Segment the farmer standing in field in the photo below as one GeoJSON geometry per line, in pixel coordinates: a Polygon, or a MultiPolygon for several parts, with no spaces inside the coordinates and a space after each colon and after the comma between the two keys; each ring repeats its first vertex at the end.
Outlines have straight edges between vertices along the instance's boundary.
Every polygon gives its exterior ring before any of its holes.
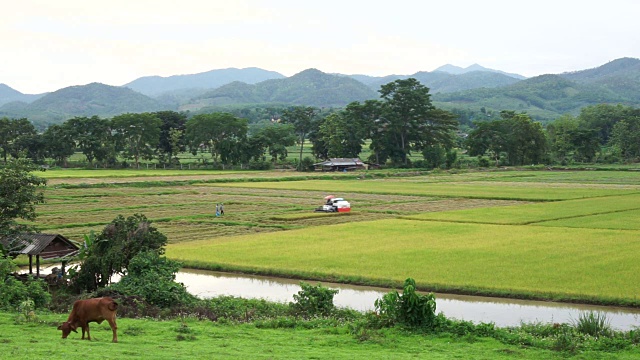
{"type": "Polygon", "coordinates": [[[223,205],[225,204],[221,203],[220,206],[220,214],[221,216],[224,215],[224,209],[223,205]]]}
{"type": "Polygon", "coordinates": [[[220,216],[220,207],[218,203],[216,203],[216,207],[215,214],[216,217],[220,216]]]}

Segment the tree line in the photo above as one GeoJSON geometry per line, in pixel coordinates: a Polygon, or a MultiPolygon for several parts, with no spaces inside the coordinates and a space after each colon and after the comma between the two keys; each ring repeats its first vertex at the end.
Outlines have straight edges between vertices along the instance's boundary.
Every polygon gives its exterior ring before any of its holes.
{"type": "Polygon", "coordinates": [[[68,158],[76,152],[83,153],[89,163],[106,167],[117,166],[117,159],[131,160],[136,168],[142,160],[157,159],[160,163],[169,164],[179,163],[178,154],[188,151],[194,154],[209,152],[213,162],[231,165],[282,160],[288,156],[287,148],[297,143],[301,146],[298,164],[302,164],[302,153],[306,141],[310,141],[313,154],[318,158],[341,157],[358,157],[366,140],[370,138],[374,161],[380,163],[391,162],[407,165],[411,151],[425,151],[436,146],[452,152],[457,124],[453,114],[435,108],[431,103],[429,89],[413,79],[395,81],[381,87],[381,100],[351,103],[343,110],[324,112],[317,108],[305,106],[293,106],[285,109],[279,114],[273,114],[267,124],[250,128],[248,119],[225,112],[192,115],[171,111],[121,114],[110,119],[98,117],[75,117],[57,125],[52,125],[39,135],[28,119],[0,119],[0,136],[3,157],[27,157],[37,162],[49,158],[66,167],[68,158]]]}
{"type": "Polygon", "coordinates": [[[597,162],[627,162],[640,160],[640,109],[621,105],[596,105],[583,108],[578,116],[565,115],[544,126],[525,113],[502,111],[497,119],[486,114],[473,121],[459,121],[460,111],[447,112],[432,105],[429,89],[412,78],[389,83],[380,87],[380,99],[352,103],[341,109],[322,109],[306,106],[256,108],[256,113],[267,114],[268,119],[246,118],[246,110],[194,114],[167,111],[122,114],[109,119],[98,117],[74,117],[39,134],[28,119],[0,118],[0,149],[5,164],[8,158],[28,157],[36,162],[51,159],[65,167],[70,156],[80,151],[92,166],[113,167],[122,165],[118,160],[130,161],[136,168],[142,160],[156,160],[161,164],[177,165],[180,161],[178,154],[189,152],[195,155],[209,152],[213,163],[228,165],[246,164],[250,168],[264,168],[289,156],[287,148],[297,143],[300,151],[295,162],[302,169],[313,163],[313,159],[302,157],[307,141],[315,158],[324,159],[340,157],[358,158],[368,142],[371,155],[367,160],[373,163],[405,167],[451,167],[456,165],[461,150],[471,157],[478,157],[479,166],[588,163],[597,162]]]}

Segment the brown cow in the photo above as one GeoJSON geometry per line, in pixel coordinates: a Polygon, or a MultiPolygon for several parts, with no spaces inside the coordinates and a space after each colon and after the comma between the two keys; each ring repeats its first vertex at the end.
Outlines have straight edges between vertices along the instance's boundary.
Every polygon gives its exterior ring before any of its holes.
{"type": "Polygon", "coordinates": [[[88,340],[91,340],[88,322],[94,322],[101,323],[105,320],[107,320],[113,332],[113,342],[117,344],[116,310],[118,305],[111,297],[103,297],[84,300],[78,300],[74,303],[73,308],[69,316],[67,321],[60,325],[57,329],[62,331],[62,338],[65,339],[72,330],[77,333],[76,328],[82,327],[82,339],[84,339],[86,330],[88,340]]]}

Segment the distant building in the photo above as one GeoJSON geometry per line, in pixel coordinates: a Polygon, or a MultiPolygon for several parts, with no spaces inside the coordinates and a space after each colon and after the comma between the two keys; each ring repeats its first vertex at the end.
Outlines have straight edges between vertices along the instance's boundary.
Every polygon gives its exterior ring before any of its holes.
{"type": "Polygon", "coordinates": [[[332,158],[319,163],[313,164],[315,170],[324,171],[349,171],[367,169],[367,165],[358,158],[332,158]]]}

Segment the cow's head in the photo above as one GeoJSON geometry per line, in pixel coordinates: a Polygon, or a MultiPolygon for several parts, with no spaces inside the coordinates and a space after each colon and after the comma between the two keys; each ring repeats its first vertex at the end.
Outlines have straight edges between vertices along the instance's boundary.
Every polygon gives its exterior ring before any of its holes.
{"type": "Polygon", "coordinates": [[[77,333],[77,326],[69,322],[64,322],[62,325],[58,326],[58,328],[57,329],[62,331],[62,337],[63,339],[67,338],[67,337],[71,331],[73,331],[77,333]]]}

